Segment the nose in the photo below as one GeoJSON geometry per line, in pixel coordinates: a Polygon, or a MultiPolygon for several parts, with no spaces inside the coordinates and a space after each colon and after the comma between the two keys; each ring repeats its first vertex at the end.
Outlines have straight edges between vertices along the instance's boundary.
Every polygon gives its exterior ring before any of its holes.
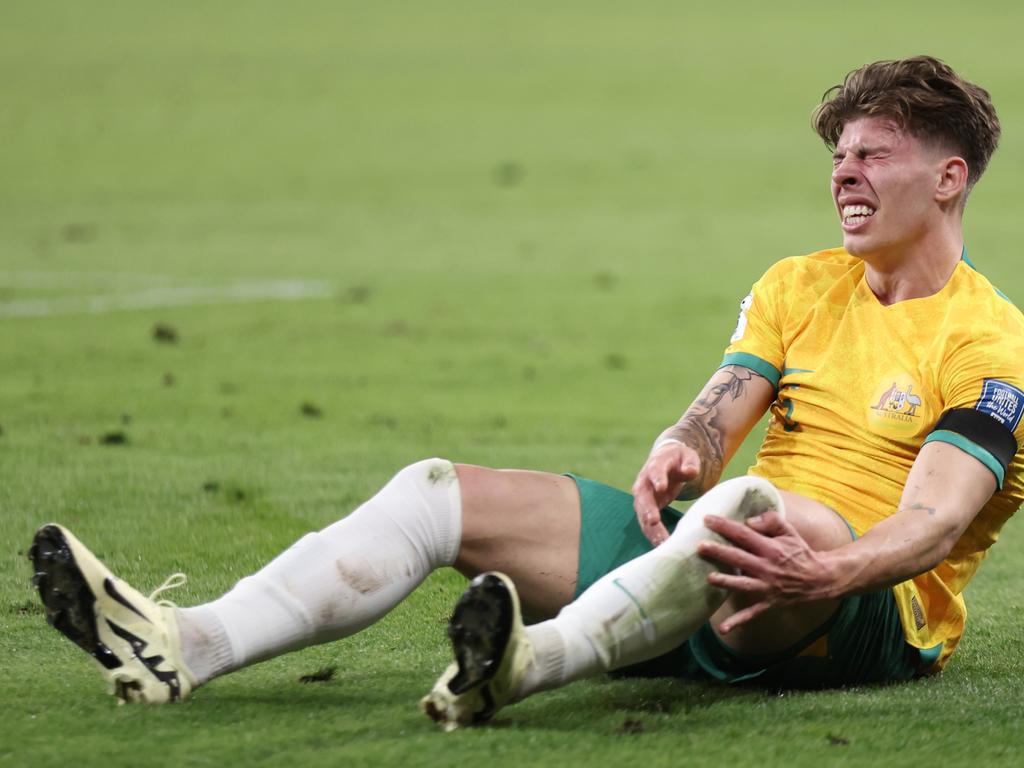
{"type": "Polygon", "coordinates": [[[835,165],[831,177],[833,184],[838,187],[847,187],[854,186],[859,179],[859,174],[856,163],[856,159],[847,155],[835,165]]]}

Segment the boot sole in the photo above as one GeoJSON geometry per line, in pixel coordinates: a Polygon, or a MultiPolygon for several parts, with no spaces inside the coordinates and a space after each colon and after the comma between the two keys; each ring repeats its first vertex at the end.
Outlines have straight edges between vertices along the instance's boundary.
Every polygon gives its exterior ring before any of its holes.
{"type": "Polygon", "coordinates": [[[495,710],[494,701],[486,684],[496,675],[501,666],[513,628],[514,614],[513,597],[502,579],[492,574],[486,574],[475,579],[457,603],[448,626],[448,631],[459,671],[448,683],[449,691],[458,696],[474,688],[479,688],[486,707],[475,715],[475,721],[487,720],[495,710]]]}
{"type": "Polygon", "coordinates": [[[45,609],[47,622],[90,655],[105,669],[113,670],[123,665],[121,660],[100,640],[96,625],[95,603],[96,597],[76,562],[71,547],[60,528],[54,525],[46,525],[37,531],[29,555],[34,567],[33,580],[45,609]]]}

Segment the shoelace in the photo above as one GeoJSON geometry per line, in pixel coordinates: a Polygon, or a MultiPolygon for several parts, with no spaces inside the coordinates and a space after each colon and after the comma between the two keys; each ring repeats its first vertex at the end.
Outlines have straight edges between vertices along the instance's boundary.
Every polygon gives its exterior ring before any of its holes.
{"type": "Polygon", "coordinates": [[[159,587],[149,594],[149,599],[158,605],[177,608],[176,602],[165,599],[161,600],[157,598],[164,592],[184,586],[188,580],[186,575],[181,572],[171,574],[159,587]]]}

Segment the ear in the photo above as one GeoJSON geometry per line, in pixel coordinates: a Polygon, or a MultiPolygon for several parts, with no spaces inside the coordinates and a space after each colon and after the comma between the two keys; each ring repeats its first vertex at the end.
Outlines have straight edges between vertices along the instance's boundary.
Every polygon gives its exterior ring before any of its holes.
{"type": "Polygon", "coordinates": [[[968,177],[968,167],[964,159],[958,156],[952,156],[944,159],[938,169],[939,175],[935,191],[935,200],[940,203],[946,203],[956,199],[964,199],[966,194],[968,177]]]}

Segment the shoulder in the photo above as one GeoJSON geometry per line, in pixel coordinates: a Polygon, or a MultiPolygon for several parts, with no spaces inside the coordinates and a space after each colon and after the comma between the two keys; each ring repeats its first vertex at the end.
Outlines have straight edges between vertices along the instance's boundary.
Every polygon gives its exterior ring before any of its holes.
{"type": "Polygon", "coordinates": [[[784,292],[791,300],[803,292],[810,292],[816,296],[821,296],[837,283],[847,283],[854,286],[863,275],[863,262],[850,255],[843,248],[833,248],[804,255],[792,256],[781,259],[770,266],[755,285],[755,293],[760,292],[771,293],[777,291],[784,292]]]}
{"type": "Polygon", "coordinates": [[[947,304],[943,307],[943,316],[935,337],[942,341],[945,348],[941,365],[946,386],[952,391],[963,388],[984,393],[990,390],[998,394],[1000,387],[1017,392],[1024,390],[1024,314],[984,276],[963,261],[954,274],[947,304]]]}
{"type": "Polygon", "coordinates": [[[989,331],[1004,337],[1009,334],[1024,336],[1024,313],[1001,291],[967,261],[961,261],[954,276],[955,288],[951,299],[965,312],[969,312],[976,331],[989,331]]]}
{"type": "Polygon", "coordinates": [[[966,262],[961,262],[953,276],[939,336],[946,339],[947,362],[965,361],[984,362],[988,366],[1024,373],[1024,313],[1016,306],[983,275],[966,262]]]}

